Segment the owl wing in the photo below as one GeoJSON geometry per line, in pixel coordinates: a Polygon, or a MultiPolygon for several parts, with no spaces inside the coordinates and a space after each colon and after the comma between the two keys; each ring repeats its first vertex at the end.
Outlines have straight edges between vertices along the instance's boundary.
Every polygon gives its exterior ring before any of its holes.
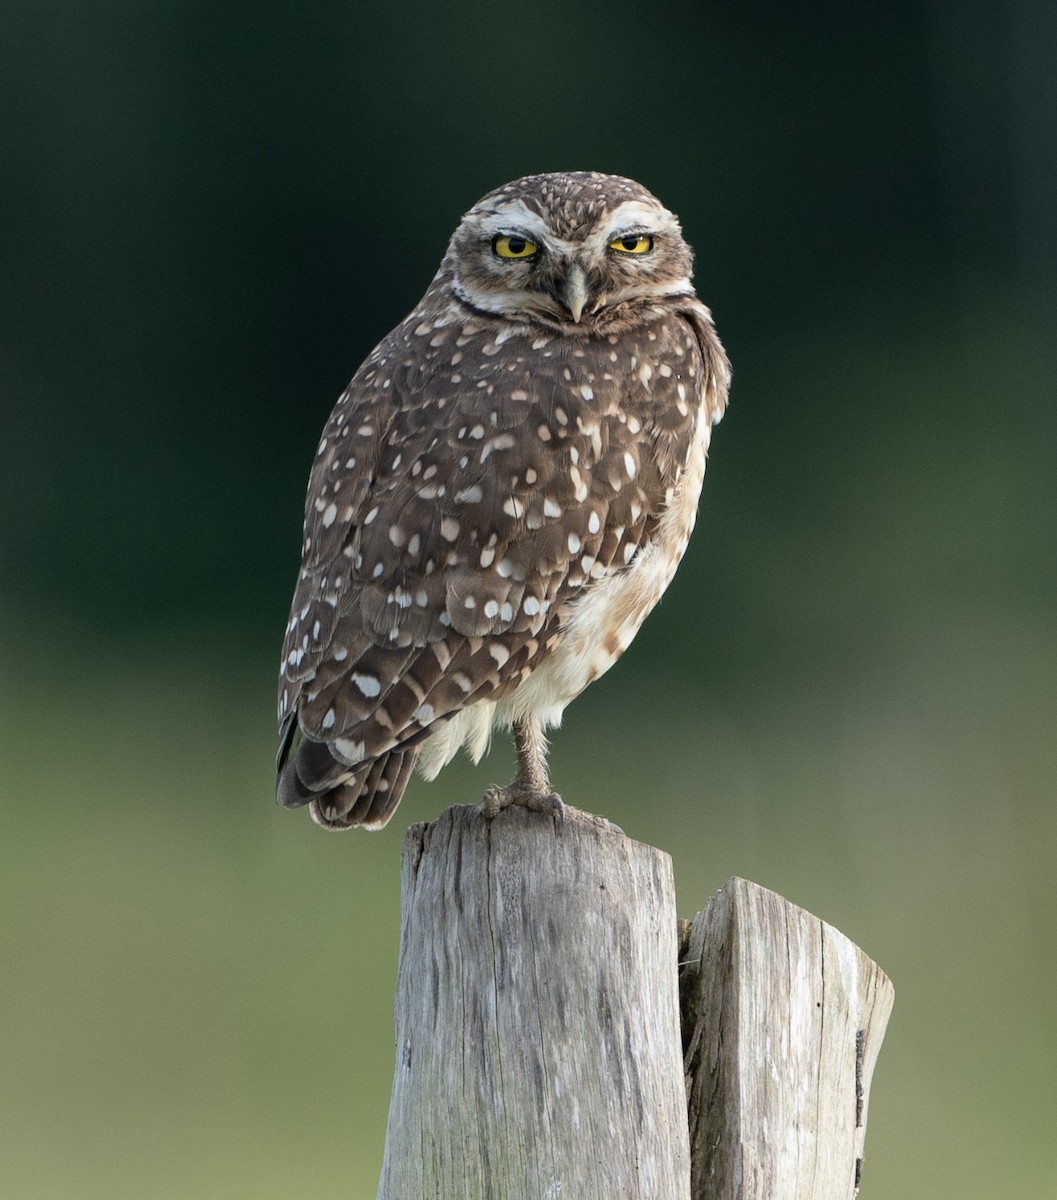
{"type": "Polygon", "coordinates": [[[400,798],[420,742],[469,705],[509,694],[546,658],[576,597],[612,571],[625,569],[648,540],[685,465],[700,421],[717,419],[722,406],[709,356],[707,311],[694,301],[686,315],[667,314],[629,335],[575,339],[525,326],[508,329],[464,313],[414,314],[370,355],[339,400],[323,433],[309,483],[302,562],[284,646],[280,685],[279,799],[288,806],[320,801],[325,823],[384,825],[400,798]]]}

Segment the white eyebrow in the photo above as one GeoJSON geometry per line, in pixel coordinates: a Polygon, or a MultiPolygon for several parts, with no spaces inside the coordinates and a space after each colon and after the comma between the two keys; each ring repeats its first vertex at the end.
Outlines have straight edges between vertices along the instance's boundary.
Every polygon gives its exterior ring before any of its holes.
{"type": "Polygon", "coordinates": [[[637,200],[629,200],[621,203],[611,214],[606,227],[607,231],[615,233],[622,229],[641,228],[656,230],[662,226],[674,224],[675,219],[672,213],[656,204],[650,204],[637,200]]]}
{"type": "Polygon", "coordinates": [[[513,200],[504,204],[501,208],[484,216],[481,221],[482,227],[491,233],[501,233],[515,229],[538,238],[548,235],[548,227],[539,214],[531,210],[520,200],[513,200]]]}
{"type": "Polygon", "coordinates": [[[561,255],[574,255],[582,249],[580,243],[563,239],[557,236],[542,216],[524,206],[522,201],[509,201],[496,211],[481,218],[481,227],[486,236],[494,236],[516,232],[524,235],[531,240],[546,246],[551,252],[561,255]]]}
{"type": "Polygon", "coordinates": [[[519,199],[511,199],[479,218],[480,227],[487,237],[516,232],[547,246],[554,253],[572,256],[585,252],[600,253],[613,238],[628,230],[641,230],[656,232],[665,229],[678,229],[677,220],[671,212],[658,204],[634,200],[627,200],[618,205],[609,216],[604,225],[599,226],[581,242],[559,238],[541,215],[529,208],[519,199]]]}

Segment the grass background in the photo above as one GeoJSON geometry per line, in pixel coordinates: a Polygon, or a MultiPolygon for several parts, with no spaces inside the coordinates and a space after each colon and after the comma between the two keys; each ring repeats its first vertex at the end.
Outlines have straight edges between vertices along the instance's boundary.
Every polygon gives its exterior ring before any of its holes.
{"type": "Polygon", "coordinates": [[[390,829],[335,838],[272,805],[274,671],[296,560],[304,479],[325,413],[363,355],[421,294],[460,212],[491,186],[528,170],[594,166],[638,176],[679,212],[698,253],[698,280],[736,364],[732,408],[715,436],[699,529],[675,584],[622,663],[571,707],[551,757],[562,794],[672,853],[684,916],[734,873],[776,889],[845,931],[892,975],[898,997],[872,1089],[863,1196],[1048,1200],[1057,1114],[1057,703],[1057,293],[1051,14],[1043,5],[753,6],[526,6],[390,7],[56,3],[4,16],[3,194],[0,499],[0,1194],[22,1198],[371,1196],[377,1184],[390,1080],[401,832],[511,773],[511,749],[498,744],[481,768],[455,763],[432,786],[415,781],[390,829]]]}

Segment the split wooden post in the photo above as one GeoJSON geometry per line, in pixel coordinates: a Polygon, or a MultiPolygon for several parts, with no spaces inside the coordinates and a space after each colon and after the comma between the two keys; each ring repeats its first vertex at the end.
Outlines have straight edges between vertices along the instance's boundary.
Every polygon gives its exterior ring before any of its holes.
{"type": "Polygon", "coordinates": [[[613,825],[570,809],[561,834],[541,815],[514,808],[490,822],[458,806],[408,831],[404,849],[401,947],[396,1000],[396,1066],[379,1200],[790,1200],[827,1200],[854,1195],[870,1077],[891,1003],[891,984],[843,935],[765,890],[736,879],[697,917],[680,951],[670,857],[631,840],[613,825]],[[814,1165],[809,1177],[790,1172],[788,1151],[800,1147],[814,1165]],[[869,981],[865,999],[852,972],[869,981]]]}
{"type": "Polygon", "coordinates": [[[695,918],[683,948],[683,1013],[692,1154],[692,1197],[700,1200],[848,1200],[856,1194],[862,1169],[869,1089],[894,997],[892,984],[878,966],[838,930],[768,890],[736,877],[695,918]]]}

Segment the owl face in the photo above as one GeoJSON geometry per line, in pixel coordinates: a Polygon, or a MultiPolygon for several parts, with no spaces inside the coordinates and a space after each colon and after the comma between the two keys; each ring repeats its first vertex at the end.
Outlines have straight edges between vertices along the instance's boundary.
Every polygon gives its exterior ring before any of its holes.
{"type": "Polygon", "coordinates": [[[467,213],[452,239],[444,266],[459,297],[478,309],[511,318],[532,319],[558,325],[591,328],[625,302],[691,293],[692,254],[675,216],[645,189],[633,181],[592,172],[526,177],[487,195],[467,213]]]}

